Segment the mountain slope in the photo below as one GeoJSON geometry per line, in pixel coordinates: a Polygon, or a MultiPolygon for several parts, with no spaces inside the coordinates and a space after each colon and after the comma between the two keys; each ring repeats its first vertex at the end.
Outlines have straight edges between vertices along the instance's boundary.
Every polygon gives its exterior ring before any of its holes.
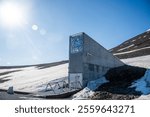
{"type": "Polygon", "coordinates": [[[116,56],[121,59],[124,59],[136,57],[147,55],[150,55],[150,30],[147,31],[132,38],[124,42],[118,46],[111,49],[110,52],[111,52],[116,56]]]}

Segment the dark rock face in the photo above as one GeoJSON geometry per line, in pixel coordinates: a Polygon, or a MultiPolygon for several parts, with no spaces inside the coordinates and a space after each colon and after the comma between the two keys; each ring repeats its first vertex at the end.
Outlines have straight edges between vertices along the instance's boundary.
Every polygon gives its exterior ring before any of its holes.
{"type": "Polygon", "coordinates": [[[133,82],[133,81],[138,79],[142,77],[143,76],[144,76],[146,70],[147,69],[138,67],[125,65],[123,66],[122,66],[115,68],[111,69],[107,72],[105,76],[107,80],[108,80],[112,83],[118,83],[116,84],[121,83],[123,85],[122,83],[128,83],[133,82]]]}
{"type": "Polygon", "coordinates": [[[150,55],[150,31],[146,31],[148,32],[145,32],[130,39],[124,42],[118,46],[111,49],[110,52],[111,52],[116,56],[121,59],[123,59],[135,57],[146,55],[150,55]]]}
{"type": "Polygon", "coordinates": [[[134,88],[130,88],[130,87],[135,80],[139,79],[145,75],[146,69],[145,68],[141,68],[132,66],[124,65],[126,66],[123,66],[111,69],[107,72],[105,76],[108,81],[109,79],[109,82],[102,85],[96,89],[96,93],[95,94],[92,98],[93,99],[134,99],[136,97],[141,95],[141,92],[136,92],[134,88]]]}
{"type": "MultiPolygon", "coordinates": [[[[51,67],[60,65],[64,64],[69,63],[69,60],[65,60],[56,62],[48,63],[40,64],[32,65],[28,65],[14,66],[0,66],[0,69],[14,69],[19,68],[32,67],[37,67],[39,69],[43,69],[51,67]]],[[[0,75],[5,74],[3,73],[1,74],[0,75]]]]}

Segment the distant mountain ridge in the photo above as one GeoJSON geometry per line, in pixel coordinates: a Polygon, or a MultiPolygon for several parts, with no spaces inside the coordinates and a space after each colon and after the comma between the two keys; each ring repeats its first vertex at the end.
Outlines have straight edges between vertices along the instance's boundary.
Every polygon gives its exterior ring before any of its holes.
{"type": "Polygon", "coordinates": [[[47,63],[32,65],[27,65],[13,66],[0,66],[0,69],[12,69],[19,68],[32,67],[36,67],[40,69],[49,68],[50,67],[57,66],[63,64],[69,63],[69,61],[67,60],[63,60],[61,61],[49,63],[47,63]]]}
{"type": "Polygon", "coordinates": [[[113,53],[116,56],[121,59],[123,59],[137,57],[146,55],[150,55],[150,30],[147,31],[132,38],[126,41],[115,47],[110,50],[109,51],[113,53]]]}

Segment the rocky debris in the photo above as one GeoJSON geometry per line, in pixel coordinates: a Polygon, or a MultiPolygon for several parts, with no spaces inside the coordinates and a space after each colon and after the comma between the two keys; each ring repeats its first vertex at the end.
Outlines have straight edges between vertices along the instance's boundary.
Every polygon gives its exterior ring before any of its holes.
{"type": "Polygon", "coordinates": [[[106,78],[109,82],[102,85],[96,89],[96,93],[94,95],[91,99],[132,99],[136,98],[141,95],[141,92],[135,90],[135,88],[130,88],[130,87],[135,80],[139,79],[145,75],[146,69],[145,68],[141,68],[132,66],[125,65],[123,66],[111,69],[107,72],[105,76],[106,78]]]}
{"type": "Polygon", "coordinates": [[[144,68],[137,67],[133,66],[125,65],[123,66],[122,66],[110,69],[106,74],[105,76],[107,80],[111,83],[116,84],[123,85],[127,84],[125,85],[131,85],[129,84],[136,80],[140,78],[145,75],[146,69],[144,68]]]}
{"type": "Polygon", "coordinates": [[[124,94],[126,95],[122,94],[117,94],[104,91],[99,91],[95,92],[95,93],[91,98],[91,100],[129,100],[134,99],[140,97],[138,95],[134,95],[124,94]]]}
{"type": "Polygon", "coordinates": [[[10,94],[14,94],[13,86],[12,86],[8,88],[7,93],[10,94]]]}

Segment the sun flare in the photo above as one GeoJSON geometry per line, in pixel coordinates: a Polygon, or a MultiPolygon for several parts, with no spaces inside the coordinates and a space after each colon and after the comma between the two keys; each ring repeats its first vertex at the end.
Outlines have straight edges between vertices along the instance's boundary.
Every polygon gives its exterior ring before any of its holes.
{"type": "Polygon", "coordinates": [[[25,10],[23,6],[19,4],[11,2],[7,2],[0,5],[0,20],[3,26],[4,25],[8,27],[13,27],[20,26],[25,23],[26,15],[26,14],[25,10]]]}

